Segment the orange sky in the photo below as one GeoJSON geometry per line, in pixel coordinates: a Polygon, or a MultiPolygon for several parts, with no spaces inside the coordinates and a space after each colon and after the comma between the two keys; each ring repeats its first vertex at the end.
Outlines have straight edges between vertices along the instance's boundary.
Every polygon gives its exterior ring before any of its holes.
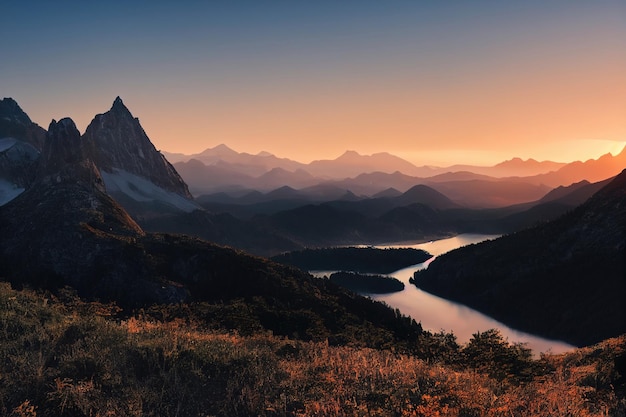
{"type": "Polygon", "coordinates": [[[260,4],[249,1],[175,6],[157,2],[145,9],[114,4],[58,8],[42,3],[39,8],[11,4],[0,19],[0,36],[13,41],[5,45],[0,93],[15,99],[36,123],[46,127],[52,118],[72,117],[82,132],[95,114],[105,112],[118,94],[140,122],[158,149],[174,152],[195,153],[222,143],[242,153],[266,151],[303,162],[337,157],[348,149],[361,153],[390,152],[419,165],[492,164],[515,157],[569,161],[619,152],[626,144],[626,3],[616,0],[584,1],[466,2],[425,2],[323,1],[311,3],[270,1],[260,4]]]}

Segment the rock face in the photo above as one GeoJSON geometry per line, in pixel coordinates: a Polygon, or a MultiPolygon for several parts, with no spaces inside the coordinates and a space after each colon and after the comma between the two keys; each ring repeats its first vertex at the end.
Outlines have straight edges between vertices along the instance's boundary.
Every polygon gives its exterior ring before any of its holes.
{"type": "MultiPolygon", "coordinates": [[[[12,138],[2,138],[0,141],[0,181],[4,181],[15,188],[19,188],[23,190],[29,187],[34,179],[37,162],[40,152],[27,142],[22,141],[12,138]]],[[[2,205],[3,201],[0,201],[0,205],[2,205]]]]}
{"type": "Polygon", "coordinates": [[[134,261],[129,257],[138,250],[132,248],[132,243],[145,235],[143,231],[114,200],[105,193],[103,181],[94,163],[89,158],[80,135],[71,119],[63,119],[58,122],[52,121],[43,149],[37,175],[31,187],[0,209],[0,270],[3,276],[9,277],[16,282],[28,282],[44,286],[71,285],[84,295],[124,300],[130,297],[138,299],[158,299],[156,290],[163,286],[152,281],[142,272],[141,257],[134,261]]]}
{"type": "Polygon", "coordinates": [[[29,187],[33,180],[35,175],[36,162],[46,133],[44,129],[34,123],[11,97],[0,100],[0,205],[7,203],[29,187]]]}
{"type": "Polygon", "coordinates": [[[415,273],[414,281],[418,287],[442,296],[463,302],[517,328],[579,345],[591,344],[626,332],[626,169],[581,206],[553,221],[491,241],[458,249],[435,259],[426,270],[415,273]]]}
{"type": "Polygon", "coordinates": [[[28,143],[38,150],[41,150],[46,135],[46,131],[38,125],[32,122],[28,116],[12,98],[5,98],[0,101],[0,139],[9,137],[17,139],[28,143]]]}
{"type": "Polygon", "coordinates": [[[103,172],[112,173],[119,170],[147,179],[156,185],[168,191],[173,192],[188,199],[192,198],[187,186],[172,166],[165,158],[153,145],[141,126],[138,119],[134,118],[118,96],[114,102],[112,108],[106,113],[97,115],[89,125],[84,133],[83,138],[88,144],[94,162],[103,172]]]}

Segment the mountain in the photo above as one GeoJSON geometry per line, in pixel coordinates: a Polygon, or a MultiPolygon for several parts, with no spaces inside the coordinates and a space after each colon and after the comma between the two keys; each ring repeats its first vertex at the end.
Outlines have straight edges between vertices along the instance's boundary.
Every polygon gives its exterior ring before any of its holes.
{"type": "Polygon", "coordinates": [[[192,159],[196,159],[204,164],[209,166],[221,163],[226,163],[239,173],[254,177],[261,175],[275,168],[280,168],[291,172],[305,168],[305,164],[290,160],[286,158],[279,158],[268,152],[261,152],[255,155],[247,153],[239,153],[233,150],[224,144],[221,144],[213,148],[209,148],[197,154],[187,155],[164,152],[167,158],[173,163],[186,162],[192,159]]]}
{"type": "Polygon", "coordinates": [[[512,177],[525,177],[538,175],[556,171],[566,165],[566,163],[555,162],[551,161],[537,161],[533,159],[522,160],[521,158],[516,157],[491,166],[455,165],[445,168],[440,168],[440,173],[445,172],[471,172],[476,174],[499,178],[512,177]]]}
{"type": "Polygon", "coordinates": [[[13,99],[7,98],[0,100],[0,206],[10,201],[29,187],[34,178],[34,165],[39,156],[39,152],[42,146],[46,131],[32,121],[13,99]]]}
{"type": "Polygon", "coordinates": [[[95,116],[83,135],[83,139],[93,161],[101,172],[108,191],[123,204],[128,205],[134,202],[156,202],[185,211],[191,211],[197,208],[186,184],[173,167],[154,146],[141,126],[138,119],[134,117],[118,96],[109,111],[95,116]]]}
{"type": "Polygon", "coordinates": [[[594,194],[614,179],[612,177],[605,180],[592,183],[586,180],[566,186],[560,186],[552,190],[541,199],[538,203],[543,203],[555,201],[573,206],[577,206],[582,204],[594,194]]]}
{"type": "Polygon", "coordinates": [[[45,139],[46,131],[38,125],[31,121],[29,117],[20,107],[16,101],[11,98],[5,98],[0,101],[0,139],[5,138],[14,138],[32,145],[36,150],[41,150],[45,139]]]}
{"type": "Polygon", "coordinates": [[[392,173],[398,171],[404,172],[408,174],[414,174],[417,169],[414,165],[400,158],[387,153],[378,153],[371,155],[361,155],[354,151],[347,151],[343,154],[334,160],[318,160],[311,162],[305,169],[313,175],[322,177],[339,179],[353,177],[360,174],[380,171],[381,172],[392,173]]]}
{"type": "Polygon", "coordinates": [[[626,214],[626,169],[582,205],[553,221],[487,242],[458,249],[438,258],[425,270],[415,273],[414,282],[418,287],[441,296],[462,302],[480,310],[515,328],[580,345],[586,345],[626,332],[625,232],[626,214]]]}
{"type": "Polygon", "coordinates": [[[37,166],[37,174],[32,186],[0,209],[0,274],[17,287],[28,285],[54,291],[70,286],[80,297],[107,302],[112,300],[128,312],[137,307],[182,309],[193,308],[222,320],[231,329],[263,329],[279,335],[308,340],[330,340],[334,343],[361,340],[372,347],[379,341],[399,340],[414,345],[423,331],[413,320],[401,317],[386,306],[345,291],[325,280],[317,279],[299,270],[204,241],[184,236],[146,233],[106,191],[105,183],[92,157],[93,145],[82,138],[71,119],[65,118],[50,125],[37,166]],[[241,316],[242,305],[246,312],[241,316]]]}
{"type": "Polygon", "coordinates": [[[390,187],[378,193],[373,195],[372,198],[384,198],[397,197],[403,194],[398,190],[392,187],[390,187]]]}
{"type": "Polygon", "coordinates": [[[286,186],[299,189],[315,185],[320,181],[302,168],[292,172],[282,168],[274,168],[255,179],[254,184],[255,189],[261,190],[274,189],[286,186]]]}
{"type": "Polygon", "coordinates": [[[352,244],[356,242],[361,243],[365,241],[375,241],[377,234],[377,225],[365,216],[357,212],[340,210],[327,204],[308,204],[294,209],[283,211],[267,216],[258,216],[253,219],[254,223],[269,230],[274,230],[281,235],[303,246],[321,247],[352,244]]]}
{"type": "Polygon", "coordinates": [[[433,208],[442,209],[457,208],[459,206],[450,200],[447,196],[436,190],[428,186],[419,183],[408,190],[400,196],[393,199],[397,206],[415,204],[417,203],[426,205],[433,208]]]}
{"type": "Polygon", "coordinates": [[[46,286],[66,284],[71,285],[86,294],[98,294],[108,298],[117,297],[121,281],[127,282],[125,289],[131,297],[144,292],[139,289],[149,284],[140,272],[141,266],[132,267],[123,261],[135,252],[128,244],[143,236],[144,232],[116,202],[106,194],[104,183],[93,161],[88,157],[89,151],[71,119],[63,119],[58,122],[52,120],[37,168],[37,176],[32,186],[0,209],[0,227],[3,237],[0,241],[0,269],[3,275],[19,282],[29,282],[46,286]]]}
{"type": "MultiPolygon", "coordinates": [[[[167,160],[156,150],[143,130],[139,122],[124,105],[121,99],[117,96],[110,111],[96,116],[87,128],[82,138],[85,143],[82,147],[84,152],[97,167],[109,194],[131,211],[134,217],[160,215],[161,213],[188,212],[200,208],[193,201],[186,184],[167,160]]],[[[0,204],[6,203],[30,186],[33,176],[33,168],[39,156],[39,151],[44,146],[42,137],[47,132],[31,121],[13,99],[4,99],[0,104],[0,109],[2,120],[0,124],[0,135],[14,135],[0,138],[0,204]]]]}
{"type": "MultiPolygon", "coordinates": [[[[322,246],[356,244],[373,244],[379,242],[422,239],[428,237],[450,235],[450,228],[442,222],[441,211],[459,207],[436,190],[424,185],[418,185],[396,197],[359,198],[350,192],[333,200],[320,204],[304,204],[298,207],[273,212],[268,215],[259,215],[251,219],[253,223],[266,228],[304,246],[322,246]]],[[[285,194],[294,192],[287,190],[281,190],[285,194]]]]}
{"type": "Polygon", "coordinates": [[[597,159],[590,159],[586,161],[577,161],[569,163],[565,165],[556,171],[539,175],[526,177],[525,180],[536,184],[544,184],[552,187],[556,187],[562,185],[567,185],[585,180],[592,182],[597,182],[618,175],[626,165],[626,146],[620,153],[614,156],[608,153],[597,159]]]}
{"type": "Polygon", "coordinates": [[[191,192],[197,196],[219,192],[231,192],[243,189],[252,189],[251,184],[255,181],[253,177],[234,168],[229,163],[221,162],[211,165],[207,165],[196,159],[191,159],[188,161],[175,163],[174,166],[188,185],[191,192]]]}
{"type": "Polygon", "coordinates": [[[364,215],[372,219],[376,218],[391,210],[401,207],[418,204],[438,210],[442,210],[460,207],[444,195],[432,188],[425,185],[418,184],[400,195],[390,197],[362,198],[354,201],[344,200],[336,200],[327,202],[324,204],[344,211],[350,211],[364,215]]]}
{"type": "Polygon", "coordinates": [[[195,158],[185,162],[178,162],[173,165],[189,185],[190,190],[197,196],[219,192],[235,192],[241,189],[252,189],[260,191],[270,191],[283,186],[289,186],[295,188],[302,188],[318,184],[322,180],[314,177],[304,170],[289,171],[279,167],[271,169],[255,176],[245,172],[250,170],[245,170],[230,163],[220,160],[208,166],[195,158]]]}
{"type": "Polygon", "coordinates": [[[513,159],[502,162],[495,165],[488,171],[488,175],[498,177],[525,177],[558,170],[566,164],[552,161],[542,161],[540,162],[533,159],[522,160],[521,158],[513,158],[513,159]]]}
{"type": "Polygon", "coordinates": [[[478,208],[487,208],[504,207],[516,204],[535,201],[544,196],[551,188],[540,184],[538,185],[517,179],[513,180],[502,179],[480,180],[482,179],[448,181],[442,182],[431,182],[426,178],[423,183],[430,186],[445,195],[457,204],[469,207],[478,208]]]}
{"type": "Polygon", "coordinates": [[[10,201],[29,187],[33,180],[34,176],[34,169],[36,162],[39,157],[39,151],[27,142],[8,137],[0,139],[0,206],[10,201]]]}

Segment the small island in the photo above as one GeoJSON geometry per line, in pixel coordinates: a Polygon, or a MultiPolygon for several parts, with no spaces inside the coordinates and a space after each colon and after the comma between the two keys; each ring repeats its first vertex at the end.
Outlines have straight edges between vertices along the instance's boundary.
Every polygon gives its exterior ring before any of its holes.
{"type": "Polygon", "coordinates": [[[405,286],[404,283],[393,277],[378,275],[359,274],[359,273],[341,271],[331,274],[329,278],[331,282],[355,292],[359,293],[378,294],[383,294],[396,292],[404,290],[405,286]]]}
{"type": "Polygon", "coordinates": [[[427,252],[419,249],[407,248],[398,248],[382,249],[371,247],[335,247],[329,248],[308,249],[290,252],[275,256],[270,259],[277,262],[294,266],[304,270],[313,271],[350,271],[364,273],[386,274],[417,264],[424,262],[433,256],[427,252]]]}

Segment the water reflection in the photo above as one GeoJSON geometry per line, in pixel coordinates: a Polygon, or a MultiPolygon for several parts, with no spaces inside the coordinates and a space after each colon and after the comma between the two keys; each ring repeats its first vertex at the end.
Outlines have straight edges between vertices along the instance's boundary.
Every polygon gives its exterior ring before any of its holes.
{"type": "MultiPolygon", "coordinates": [[[[407,247],[425,250],[435,256],[424,263],[415,265],[389,274],[405,283],[405,290],[390,294],[371,295],[371,298],[383,302],[420,322],[424,329],[436,332],[441,330],[453,332],[460,343],[465,343],[478,331],[482,332],[492,328],[498,328],[504,336],[511,342],[524,342],[536,354],[549,351],[555,353],[570,350],[574,347],[563,342],[546,339],[512,329],[497,321],[466,306],[436,296],[421,290],[408,282],[414,272],[427,267],[434,257],[459,247],[489,239],[497,239],[498,235],[464,234],[451,238],[416,244],[405,244],[376,246],[380,248],[390,248],[407,247]]],[[[315,275],[324,274],[320,272],[315,275]]]]}

